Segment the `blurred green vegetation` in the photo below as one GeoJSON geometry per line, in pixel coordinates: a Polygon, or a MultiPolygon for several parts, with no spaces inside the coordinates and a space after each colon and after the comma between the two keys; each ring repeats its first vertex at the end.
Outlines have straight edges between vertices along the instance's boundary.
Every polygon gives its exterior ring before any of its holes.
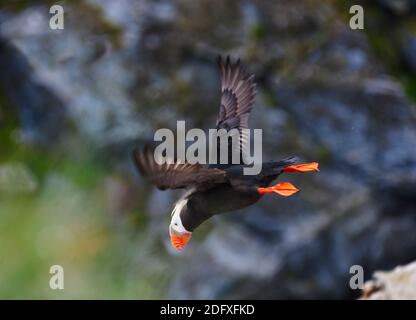
{"type": "Polygon", "coordinates": [[[69,153],[35,148],[20,142],[17,138],[18,126],[14,108],[0,91],[0,275],[0,298],[53,298],[97,298],[136,298],[140,299],[160,297],[168,279],[163,276],[163,270],[150,272],[143,262],[147,260],[146,252],[141,252],[140,242],[146,242],[145,235],[137,232],[144,220],[136,218],[141,214],[136,210],[123,217],[108,215],[107,201],[108,195],[104,183],[109,173],[101,166],[88,157],[73,156],[69,153]],[[49,285],[49,269],[53,264],[63,265],[65,274],[65,290],[50,290],[49,285]],[[15,181],[14,177],[22,176],[13,172],[22,167],[27,174],[24,181],[15,181]],[[30,183],[32,187],[26,189],[21,185],[30,183]],[[20,184],[19,188],[12,188],[13,184],[20,184]]]}

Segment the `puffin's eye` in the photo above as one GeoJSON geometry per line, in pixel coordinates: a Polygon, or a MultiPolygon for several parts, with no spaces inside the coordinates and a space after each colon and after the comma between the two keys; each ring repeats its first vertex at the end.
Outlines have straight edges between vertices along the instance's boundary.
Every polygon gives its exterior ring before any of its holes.
{"type": "Polygon", "coordinates": [[[176,226],[178,226],[178,224],[176,223],[173,224],[176,226]]]}

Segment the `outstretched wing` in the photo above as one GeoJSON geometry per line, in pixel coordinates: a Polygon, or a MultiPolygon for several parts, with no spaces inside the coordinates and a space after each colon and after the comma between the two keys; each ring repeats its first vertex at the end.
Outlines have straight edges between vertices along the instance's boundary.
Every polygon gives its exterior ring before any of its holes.
{"type": "MultiPolygon", "coordinates": [[[[248,76],[240,64],[240,60],[234,63],[231,62],[228,55],[225,62],[220,55],[217,60],[217,61],[221,74],[221,103],[216,125],[218,129],[224,129],[228,131],[232,129],[238,129],[240,141],[240,150],[242,157],[246,151],[244,148],[244,142],[247,142],[248,136],[243,133],[242,129],[248,129],[248,119],[253,106],[256,92],[256,87],[254,75],[250,75],[248,76]]],[[[229,153],[229,158],[232,150],[231,141],[228,149],[229,153]]]]}
{"type": "Polygon", "coordinates": [[[180,163],[176,162],[171,164],[167,163],[161,165],[156,162],[154,156],[154,148],[147,146],[142,150],[136,149],[133,154],[134,160],[141,174],[161,190],[183,188],[193,186],[201,188],[208,188],[215,184],[225,182],[225,172],[219,169],[206,167],[199,164],[180,163]]]}

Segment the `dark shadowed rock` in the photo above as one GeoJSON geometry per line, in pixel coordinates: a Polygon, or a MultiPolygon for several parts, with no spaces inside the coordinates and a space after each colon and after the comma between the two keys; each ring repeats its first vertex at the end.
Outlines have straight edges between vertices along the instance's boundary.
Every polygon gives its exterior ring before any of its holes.
{"type": "Polygon", "coordinates": [[[27,57],[9,41],[0,35],[0,85],[16,109],[21,125],[23,141],[45,145],[53,145],[57,143],[67,123],[65,106],[61,98],[50,88],[39,80],[34,73],[27,57]]]}
{"type": "Polygon", "coordinates": [[[380,5],[380,6],[384,8],[392,13],[401,16],[399,15],[404,15],[414,12],[412,13],[416,12],[416,2],[413,0],[379,0],[377,1],[380,5]]]}

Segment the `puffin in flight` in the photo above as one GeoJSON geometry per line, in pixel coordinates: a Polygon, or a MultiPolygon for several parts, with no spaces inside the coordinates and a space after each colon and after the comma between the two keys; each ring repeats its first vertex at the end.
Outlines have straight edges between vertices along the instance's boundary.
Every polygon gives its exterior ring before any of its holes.
{"type": "MultiPolygon", "coordinates": [[[[266,194],[273,193],[286,197],[290,196],[299,191],[294,185],[288,182],[281,182],[271,186],[272,182],[282,173],[297,172],[319,171],[317,162],[302,164],[296,164],[296,158],[292,157],[277,161],[263,162],[260,174],[254,175],[243,175],[244,164],[228,164],[206,165],[185,163],[175,160],[170,163],[159,165],[155,160],[154,148],[147,145],[142,149],[135,149],[133,153],[134,161],[140,173],[160,190],[181,188],[186,190],[174,206],[171,216],[169,231],[171,243],[175,249],[180,250],[184,248],[191,238],[193,232],[199,225],[214,215],[236,210],[250,206],[255,203],[266,194]]],[[[248,118],[253,106],[256,90],[254,75],[247,75],[239,61],[231,63],[229,56],[224,60],[219,56],[217,60],[221,75],[221,102],[216,124],[216,129],[224,129],[228,131],[232,129],[248,129],[248,118]]]]}

